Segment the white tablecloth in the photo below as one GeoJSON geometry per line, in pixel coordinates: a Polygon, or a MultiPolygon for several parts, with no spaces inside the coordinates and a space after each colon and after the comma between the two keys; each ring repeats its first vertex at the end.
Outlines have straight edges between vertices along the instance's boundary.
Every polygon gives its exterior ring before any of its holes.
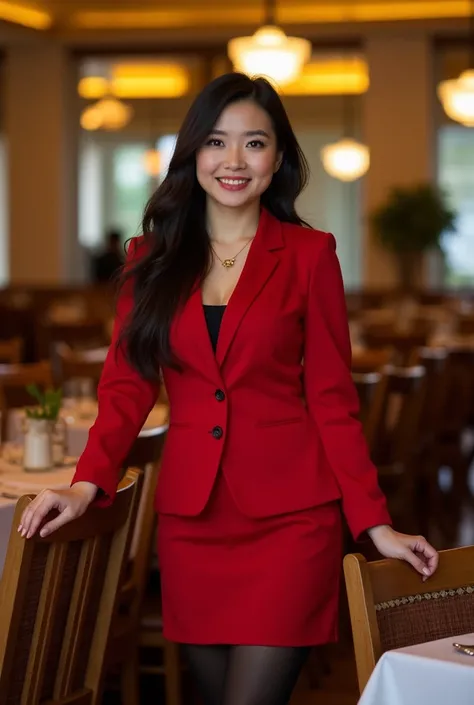
{"type": "MultiPolygon", "coordinates": [[[[96,418],[97,412],[97,404],[93,402],[88,404],[65,406],[61,413],[67,424],[67,455],[79,457],[83,451],[87,442],[89,431],[96,418]]],[[[164,432],[167,428],[169,411],[167,405],[156,405],[151,411],[143,428],[146,429],[160,427],[164,432]]],[[[14,441],[22,441],[22,421],[25,413],[20,409],[15,409],[10,412],[8,421],[7,440],[14,441]]]]}
{"type": "Polygon", "coordinates": [[[458,653],[452,646],[453,642],[469,645],[474,643],[474,634],[467,634],[387,652],[380,659],[359,701],[360,705],[474,705],[474,658],[458,653]]]}

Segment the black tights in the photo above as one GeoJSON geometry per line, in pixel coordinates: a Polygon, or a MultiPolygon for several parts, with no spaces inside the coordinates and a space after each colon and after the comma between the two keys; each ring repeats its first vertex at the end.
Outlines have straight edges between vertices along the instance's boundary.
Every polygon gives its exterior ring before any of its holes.
{"type": "Polygon", "coordinates": [[[303,665],[310,651],[309,647],[228,646],[224,645],[209,646],[185,645],[184,647],[191,672],[195,679],[204,705],[287,705],[303,665]]]}

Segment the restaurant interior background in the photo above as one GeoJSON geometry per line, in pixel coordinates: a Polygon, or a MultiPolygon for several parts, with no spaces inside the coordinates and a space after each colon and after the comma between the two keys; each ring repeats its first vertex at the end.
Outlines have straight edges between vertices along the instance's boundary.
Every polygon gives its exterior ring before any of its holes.
{"type": "MultiPolygon", "coordinates": [[[[430,436],[430,462],[437,457],[435,499],[424,517],[426,533],[442,548],[474,542],[474,487],[468,471],[474,456],[474,102],[473,74],[474,66],[474,0],[240,0],[235,4],[216,0],[24,0],[0,0],[0,341],[20,337],[22,353],[16,362],[32,364],[51,356],[56,378],[64,382],[53,343],[87,346],[87,331],[102,329],[101,347],[108,345],[114,292],[91,281],[91,261],[105,246],[108,231],[118,228],[123,242],[139,233],[143,205],[166,173],[178,128],[193,97],[212,78],[233,69],[227,42],[236,37],[251,37],[262,25],[273,24],[290,36],[310,40],[310,51],[290,80],[277,79],[282,98],[311,169],[310,183],[298,202],[299,213],[314,226],[334,233],[344,276],[355,356],[353,372],[358,381],[365,422],[373,418],[373,383],[388,379],[384,364],[423,366],[426,346],[462,340],[471,357],[461,376],[462,388],[470,390],[465,415],[457,420],[456,436],[430,436]],[[410,188],[422,184],[440,186],[455,217],[455,232],[441,235],[442,249],[423,252],[412,291],[401,289],[399,261],[378,239],[371,216],[387,202],[394,188],[410,188]],[[76,329],[71,341],[56,337],[70,331],[76,329]],[[459,460],[462,470],[457,484],[454,467],[459,460]],[[353,140],[349,152],[341,150],[345,139],[353,140]],[[462,456],[466,431],[471,445],[462,456]],[[442,514],[445,498],[450,513],[442,514]]],[[[356,703],[353,655],[342,646],[325,674],[318,672],[311,695],[302,691],[300,703],[356,703]]],[[[396,463],[417,464],[427,446],[420,420],[431,402],[417,408],[418,432],[414,425],[415,374],[403,426],[404,406],[394,408],[399,420],[384,430],[405,448],[396,463]]],[[[416,488],[408,482],[401,517],[410,521],[416,513],[416,488]]],[[[371,449],[384,465],[388,462],[379,436],[371,449]]],[[[8,371],[0,372],[0,388],[8,371]]],[[[275,68],[289,65],[284,58],[275,68]]],[[[263,72],[253,63],[253,73],[263,72]]]]}

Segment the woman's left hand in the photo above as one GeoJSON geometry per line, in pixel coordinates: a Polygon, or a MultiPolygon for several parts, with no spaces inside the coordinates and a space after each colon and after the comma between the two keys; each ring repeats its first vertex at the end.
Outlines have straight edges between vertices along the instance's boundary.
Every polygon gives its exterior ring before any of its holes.
{"type": "Polygon", "coordinates": [[[385,557],[390,558],[395,558],[406,561],[422,575],[424,580],[433,575],[437,568],[439,558],[438,553],[428,542],[423,536],[413,536],[397,532],[387,525],[373,527],[367,531],[378,551],[385,557]]]}

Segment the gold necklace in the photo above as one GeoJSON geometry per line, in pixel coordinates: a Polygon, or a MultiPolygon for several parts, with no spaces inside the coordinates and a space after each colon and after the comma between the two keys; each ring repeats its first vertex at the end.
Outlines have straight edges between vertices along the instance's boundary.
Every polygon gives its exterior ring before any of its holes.
{"type": "Polygon", "coordinates": [[[223,260],[221,259],[211,244],[211,247],[215,255],[222,265],[223,267],[227,268],[231,268],[235,263],[236,259],[244,250],[250,243],[253,239],[252,237],[239,251],[236,255],[231,258],[227,258],[223,260]]]}

